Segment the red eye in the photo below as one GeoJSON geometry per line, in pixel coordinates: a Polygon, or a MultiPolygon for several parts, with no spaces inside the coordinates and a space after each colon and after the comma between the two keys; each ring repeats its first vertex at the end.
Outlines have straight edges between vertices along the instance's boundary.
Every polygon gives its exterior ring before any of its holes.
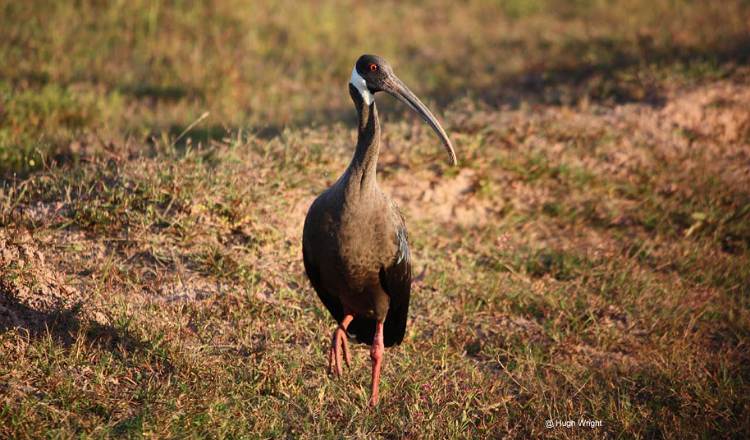
{"type": "Polygon", "coordinates": [[[378,65],[373,63],[372,63],[368,66],[371,72],[374,72],[378,70],[378,65]]]}

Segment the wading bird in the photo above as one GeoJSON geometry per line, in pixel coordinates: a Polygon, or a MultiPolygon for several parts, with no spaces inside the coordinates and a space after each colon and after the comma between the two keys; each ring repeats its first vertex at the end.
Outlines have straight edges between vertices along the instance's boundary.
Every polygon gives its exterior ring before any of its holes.
{"type": "Polygon", "coordinates": [[[349,92],[358,113],[358,139],[354,155],[344,174],[314,201],[307,214],[303,234],[303,256],[306,273],[319,297],[338,324],[333,334],[328,355],[329,372],[339,377],[342,372],[342,359],[349,367],[350,357],[346,336],[350,336],[362,343],[371,344],[372,382],[370,405],[378,404],[378,388],[384,348],[402,343],[406,329],[412,277],[410,255],[404,221],[396,205],[378,186],[376,176],[381,131],[374,98],[375,93],[384,91],[404,102],[432,127],[444,144],[452,164],[456,165],[456,156],[448,136],[430,111],[396,76],[390,66],[382,57],[364,54],[357,60],[349,81],[349,92]]]}

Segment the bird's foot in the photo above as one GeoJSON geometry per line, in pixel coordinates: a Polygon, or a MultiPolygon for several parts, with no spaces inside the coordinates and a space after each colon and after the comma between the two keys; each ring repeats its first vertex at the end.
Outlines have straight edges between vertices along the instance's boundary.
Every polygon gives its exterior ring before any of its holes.
{"type": "Polygon", "coordinates": [[[372,408],[377,407],[378,405],[379,399],[377,395],[372,395],[368,403],[368,405],[372,408]]]}
{"type": "Polygon", "coordinates": [[[347,367],[350,367],[351,360],[350,353],[348,348],[346,332],[341,326],[337,327],[332,336],[332,340],[328,355],[329,373],[338,377],[340,377],[342,373],[342,358],[347,367]]]}

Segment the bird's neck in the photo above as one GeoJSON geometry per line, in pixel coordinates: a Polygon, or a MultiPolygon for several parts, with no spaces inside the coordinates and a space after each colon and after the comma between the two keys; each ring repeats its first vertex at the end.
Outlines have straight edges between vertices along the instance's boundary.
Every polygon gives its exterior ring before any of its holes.
{"type": "Polygon", "coordinates": [[[362,187],[365,185],[374,185],[376,182],[377,163],[379,154],[380,140],[380,125],[374,100],[369,106],[361,99],[354,99],[358,115],[358,137],[357,146],[353,157],[348,169],[349,177],[350,182],[355,181],[362,187]]]}

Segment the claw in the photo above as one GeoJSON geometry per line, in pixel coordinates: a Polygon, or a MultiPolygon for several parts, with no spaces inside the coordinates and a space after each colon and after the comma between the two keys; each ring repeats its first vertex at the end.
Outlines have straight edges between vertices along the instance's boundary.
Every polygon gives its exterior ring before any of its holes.
{"type": "Polygon", "coordinates": [[[345,332],[342,336],[342,345],[344,357],[345,365],[346,363],[347,368],[351,368],[351,358],[348,346],[347,338],[345,332]]]}
{"type": "Polygon", "coordinates": [[[351,359],[347,342],[346,329],[353,318],[353,315],[346,315],[339,326],[334,331],[331,340],[331,346],[328,353],[328,369],[330,374],[339,377],[342,375],[342,363],[345,363],[347,367],[350,367],[351,359]]]}

